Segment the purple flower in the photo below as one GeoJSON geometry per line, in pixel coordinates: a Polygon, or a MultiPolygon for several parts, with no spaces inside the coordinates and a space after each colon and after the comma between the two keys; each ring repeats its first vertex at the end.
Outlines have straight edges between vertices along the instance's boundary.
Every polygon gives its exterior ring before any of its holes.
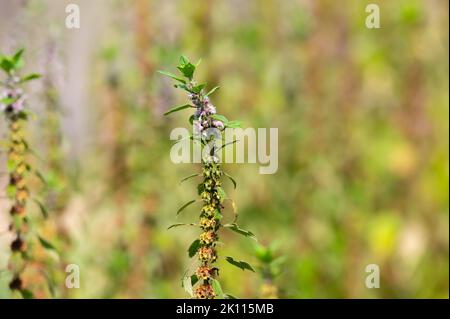
{"type": "Polygon", "coordinates": [[[216,114],[216,109],[212,104],[208,102],[205,106],[204,111],[205,109],[206,113],[211,114],[216,114]]]}
{"type": "Polygon", "coordinates": [[[24,107],[24,102],[26,98],[26,95],[23,95],[23,91],[20,89],[10,89],[3,91],[0,95],[0,99],[13,99],[13,103],[0,103],[0,111],[6,111],[16,113],[23,111],[24,107]]]}
{"type": "Polygon", "coordinates": [[[215,128],[222,130],[224,129],[224,125],[222,121],[216,120],[214,120],[213,123],[212,123],[215,128]]]}
{"type": "Polygon", "coordinates": [[[201,125],[200,121],[196,120],[194,120],[193,124],[194,134],[196,134],[196,135],[201,133],[203,129],[202,125],[201,125]]]}

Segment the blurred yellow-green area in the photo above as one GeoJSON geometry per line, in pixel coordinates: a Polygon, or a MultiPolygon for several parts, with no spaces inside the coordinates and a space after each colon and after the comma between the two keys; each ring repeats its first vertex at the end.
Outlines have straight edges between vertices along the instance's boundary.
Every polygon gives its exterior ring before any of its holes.
{"type": "MultiPolygon", "coordinates": [[[[278,171],[271,175],[260,175],[257,164],[224,164],[224,168],[237,180],[237,190],[225,180],[226,193],[237,203],[240,225],[256,234],[259,244],[276,246],[276,256],[284,258],[272,279],[280,298],[448,298],[449,280],[449,113],[449,39],[448,0],[379,0],[380,28],[368,29],[365,23],[369,1],[287,0],[223,0],[114,1],[0,0],[0,49],[6,55],[24,47],[25,72],[40,72],[44,77],[27,85],[28,105],[35,115],[28,128],[29,143],[37,155],[31,158],[47,180],[47,185],[34,187],[47,206],[49,217],[46,221],[31,203],[28,212],[32,228],[55,246],[59,254],[49,254],[36,245],[32,247],[37,260],[27,268],[27,282],[37,297],[90,298],[187,298],[180,279],[193,262],[187,255],[187,248],[200,232],[189,226],[166,230],[170,224],[197,221],[200,207],[193,205],[176,217],[178,207],[197,196],[196,181],[192,179],[180,185],[179,179],[201,170],[199,164],[174,164],[170,159],[170,131],[176,127],[188,127],[189,112],[180,112],[168,117],[162,115],[172,106],[186,102],[186,96],[156,70],[175,71],[181,53],[196,61],[202,59],[195,77],[210,87],[222,86],[211,98],[220,113],[243,122],[243,128],[278,128],[278,171]],[[65,26],[67,4],[76,3],[80,9],[80,29],[70,29],[65,26]],[[380,270],[380,288],[366,288],[366,265],[377,264],[380,270]],[[68,264],[80,266],[80,288],[65,288],[68,264]]],[[[258,269],[263,269],[254,241],[224,230],[220,239],[220,277],[224,291],[241,298],[261,298],[267,283],[263,274],[239,270],[223,260],[227,256],[246,261],[258,269]]],[[[8,201],[0,197],[0,298],[9,298],[7,263],[10,243],[8,201]]],[[[8,180],[0,175],[2,188],[8,180]]],[[[4,133],[5,125],[2,119],[0,130],[4,133]]],[[[2,152],[1,167],[6,165],[2,152]]]]}

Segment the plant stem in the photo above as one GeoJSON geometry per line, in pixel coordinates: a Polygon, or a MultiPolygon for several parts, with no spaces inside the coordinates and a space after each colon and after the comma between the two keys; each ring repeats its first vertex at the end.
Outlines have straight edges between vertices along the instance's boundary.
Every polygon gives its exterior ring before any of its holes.
{"type": "MultiPolygon", "coordinates": [[[[219,237],[218,232],[221,226],[220,219],[221,221],[223,205],[220,193],[221,187],[221,178],[223,174],[220,166],[215,159],[214,153],[209,155],[202,157],[203,177],[203,181],[199,186],[199,193],[203,202],[199,223],[202,232],[199,237],[200,245],[198,252],[199,265],[196,271],[197,278],[202,281],[195,291],[194,298],[203,299],[211,299],[216,297],[211,281],[218,277],[219,269],[213,266],[217,259],[217,254],[216,245],[219,237]]],[[[196,94],[192,93],[190,96],[192,103],[200,110],[204,108],[209,103],[208,98],[201,93],[196,94]]],[[[202,120],[204,125],[211,127],[213,119],[207,114],[202,120]]],[[[214,136],[213,135],[209,145],[214,145],[214,136]]],[[[194,85],[190,82],[189,86],[194,85]]],[[[211,151],[214,152],[214,146],[211,151]]]]}
{"type": "Polygon", "coordinates": [[[22,275],[27,263],[27,248],[26,237],[27,229],[26,206],[29,196],[29,192],[26,181],[27,165],[25,160],[26,142],[23,136],[23,125],[22,121],[17,114],[12,114],[7,117],[9,128],[9,139],[10,145],[7,158],[10,171],[9,178],[8,194],[12,200],[12,204],[10,212],[12,219],[11,228],[15,237],[10,247],[12,252],[9,262],[9,267],[13,275],[13,277],[9,285],[10,289],[14,292],[18,292],[23,295],[26,291],[24,287],[22,275]]]}

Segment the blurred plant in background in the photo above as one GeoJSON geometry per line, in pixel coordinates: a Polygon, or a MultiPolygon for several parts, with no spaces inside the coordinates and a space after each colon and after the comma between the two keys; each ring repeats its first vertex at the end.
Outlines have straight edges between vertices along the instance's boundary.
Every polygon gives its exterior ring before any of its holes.
{"type": "Polygon", "coordinates": [[[276,284],[276,279],[282,272],[282,268],[285,261],[284,256],[278,256],[277,250],[278,242],[274,242],[267,246],[264,246],[259,244],[255,245],[255,254],[259,262],[259,269],[258,273],[260,273],[263,282],[262,282],[260,290],[260,297],[266,299],[273,299],[282,298],[279,289],[276,284]]]}

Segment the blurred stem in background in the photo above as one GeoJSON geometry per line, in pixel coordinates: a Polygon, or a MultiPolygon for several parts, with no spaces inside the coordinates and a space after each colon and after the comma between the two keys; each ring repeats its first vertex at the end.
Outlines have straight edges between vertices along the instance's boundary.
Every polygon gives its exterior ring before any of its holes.
{"type": "Polygon", "coordinates": [[[277,286],[276,282],[276,278],[282,273],[282,267],[285,261],[285,256],[278,256],[277,249],[278,244],[274,241],[271,245],[265,246],[258,244],[254,246],[255,255],[259,262],[258,269],[262,279],[262,283],[260,289],[260,298],[267,299],[276,299],[282,297],[281,292],[277,286]]]}

